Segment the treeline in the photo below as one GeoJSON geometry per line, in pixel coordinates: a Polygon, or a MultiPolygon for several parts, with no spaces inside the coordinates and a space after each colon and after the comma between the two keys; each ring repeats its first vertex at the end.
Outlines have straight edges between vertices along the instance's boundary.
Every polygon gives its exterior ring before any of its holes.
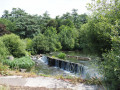
{"type": "Polygon", "coordinates": [[[68,13],[64,14],[60,17],[61,16],[56,16],[56,18],[52,19],[46,11],[42,16],[35,15],[31,15],[27,13],[23,10],[19,8],[15,8],[10,12],[6,10],[5,10],[3,15],[0,20],[0,24],[1,23],[5,25],[7,30],[14,34],[19,35],[22,40],[27,44],[26,50],[31,53],[34,54],[44,52],[48,52],[60,50],[85,50],[93,52],[100,55],[103,58],[98,62],[100,66],[100,70],[103,76],[105,77],[104,80],[109,85],[110,89],[115,90],[119,90],[120,88],[120,36],[120,1],[118,0],[110,0],[110,3],[106,0],[96,0],[89,4],[88,5],[88,9],[92,11],[92,15],[89,16],[85,14],[80,15],[78,14],[76,9],[73,9],[72,13],[68,13]]]}
{"type": "Polygon", "coordinates": [[[12,33],[16,34],[17,35],[21,37],[19,38],[25,39],[27,38],[28,43],[32,42],[31,45],[28,46],[31,46],[26,48],[31,51],[33,55],[33,53],[39,53],[55,51],[60,50],[79,50],[83,48],[79,45],[80,39],[79,40],[80,34],[79,36],[81,26],[86,23],[87,23],[88,19],[87,20],[88,16],[85,14],[80,15],[76,12],[78,11],[75,9],[72,10],[72,13],[67,13],[60,17],[58,16],[54,19],[51,18],[47,12],[45,12],[42,16],[40,15],[31,15],[27,13],[23,10],[19,8],[13,8],[11,12],[5,10],[3,15],[2,16],[0,20],[0,23],[4,24],[6,27],[6,29],[12,33]]]}

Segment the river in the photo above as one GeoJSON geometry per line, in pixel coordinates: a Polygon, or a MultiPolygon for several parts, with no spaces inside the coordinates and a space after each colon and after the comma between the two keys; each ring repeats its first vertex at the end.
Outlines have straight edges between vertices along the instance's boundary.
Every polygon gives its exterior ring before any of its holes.
{"type": "Polygon", "coordinates": [[[92,77],[99,77],[97,78],[101,77],[101,76],[98,71],[97,69],[97,65],[94,64],[94,63],[98,57],[97,55],[89,54],[81,52],[75,51],[71,51],[67,52],[63,52],[67,54],[66,55],[76,56],[87,57],[91,58],[91,60],[87,61],[81,60],[77,60],[73,58],[66,58],[65,60],[70,62],[79,63],[81,66],[82,64],[82,72],[76,73],[72,73],[68,70],[66,68],[66,70],[55,66],[53,67],[49,66],[47,62],[45,61],[47,60],[46,56],[57,56],[58,53],[61,53],[59,52],[53,52],[49,54],[43,54],[45,55],[41,58],[37,60],[36,67],[35,67],[38,75],[39,74],[53,75],[51,76],[56,75],[60,75],[64,76],[68,75],[71,76],[75,76],[80,77],[84,79],[84,78],[88,79],[92,77]]]}

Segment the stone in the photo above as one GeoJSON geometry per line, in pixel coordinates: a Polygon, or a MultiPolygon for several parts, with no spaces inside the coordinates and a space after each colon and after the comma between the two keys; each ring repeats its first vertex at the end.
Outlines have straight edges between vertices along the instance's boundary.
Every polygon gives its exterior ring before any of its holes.
{"type": "Polygon", "coordinates": [[[26,72],[26,69],[21,69],[19,70],[23,73],[26,72]]]}
{"type": "Polygon", "coordinates": [[[14,60],[14,57],[12,56],[8,56],[7,59],[12,60],[14,60]]]}

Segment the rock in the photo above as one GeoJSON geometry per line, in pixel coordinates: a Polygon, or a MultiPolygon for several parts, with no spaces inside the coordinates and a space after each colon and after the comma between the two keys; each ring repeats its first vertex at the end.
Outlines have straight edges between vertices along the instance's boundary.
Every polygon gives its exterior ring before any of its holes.
{"type": "Polygon", "coordinates": [[[68,58],[74,58],[78,60],[91,60],[91,58],[87,57],[74,56],[67,55],[68,58]]]}
{"type": "Polygon", "coordinates": [[[85,57],[78,57],[78,60],[91,60],[91,58],[85,57]]]}
{"type": "Polygon", "coordinates": [[[14,57],[12,56],[8,56],[7,59],[12,60],[14,60],[14,57]]]}
{"type": "Polygon", "coordinates": [[[20,69],[20,71],[24,73],[25,71],[26,73],[26,69],[20,69]]]}

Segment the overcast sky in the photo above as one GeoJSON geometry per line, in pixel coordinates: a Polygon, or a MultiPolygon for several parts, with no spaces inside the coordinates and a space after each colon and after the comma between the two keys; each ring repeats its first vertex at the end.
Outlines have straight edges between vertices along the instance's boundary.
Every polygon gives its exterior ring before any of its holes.
{"type": "Polygon", "coordinates": [[[50,16],[54,18],[55,16],[60,15],[61,15],[67,12],[71,12],[72,9],[75,8],[73,9],[78,9],[78,12],[79,14],[88,13],[87,8],[85,7],[87,3],[88,3],[92,0],[0,0],[0,16],[2,15],[4,10],[7,10],[11,11],[13,7],[14,8],[20,8],[26,11],[27,13],[34,14],[42,15],[45,11],[49,11],[47,12],[51,15],[50,16]]]}

